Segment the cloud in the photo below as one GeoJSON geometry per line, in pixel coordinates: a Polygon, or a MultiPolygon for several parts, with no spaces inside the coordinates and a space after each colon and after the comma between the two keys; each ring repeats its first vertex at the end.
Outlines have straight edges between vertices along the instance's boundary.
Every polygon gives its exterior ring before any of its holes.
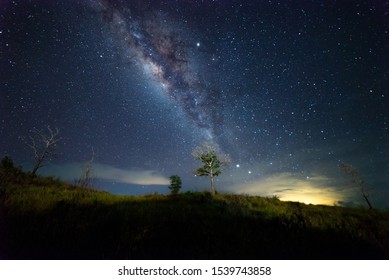
{"type": "Polygon", "coordinates": [[[131,184],[146,185],[167,185],[170,183],[169,179],[163,176],[159,172],[152,170],[146,170],[126,169],[122,169],[107,165],[101,164],[95,164],[93,168],[95,171],[95,177],[103,179],[112,180],[118,182],[131,184]]]}
{"type": "MultiPolygon", "coordinates": [[[[92,177],[102,179],[114,181],[114,182],[141,185],[167,185],[170,183],[169,179],[162,175],[158,171],[152,170],[145,170],[133,168],[129,169],[116,168],[116,167],[104,164],[96,163],[92,165],[92,177]]],[[[42,170],[43,175],[57,176],[64,180],[73,181],[80,178],[82,173],[82,163],[70,163],[72,164],[58,165],[54,165],[48,166],[42,170]]]]}
{"type": "Polygon", "coordinates": [[[332,180],[328,177],[317,175],[307,178],[301,178],[289,172],[284,172],[271,175],[265,178],[249,182],[241,185],[237,185],[233,187],[234,191],[244,193],[255,195],[270,196],[278,196],[281,200],[288,201],[296,201],[310,204],[319,204],[332,205],[336,204],[340,201],[348,200],[349,196],[348,192],[344,190],[341,190],[333,186],[332,180]]]}

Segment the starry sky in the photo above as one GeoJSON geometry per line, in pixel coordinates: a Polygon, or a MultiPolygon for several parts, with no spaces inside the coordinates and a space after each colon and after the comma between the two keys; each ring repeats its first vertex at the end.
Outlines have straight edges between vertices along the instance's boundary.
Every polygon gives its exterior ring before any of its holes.
{"type": "Polygon", "coordinates": [[[40,174],[57,176],[72,183],[81,176],[83,166],[95,152],[93,166],[94,184],[96,188],[119,194],[168,193],[169,176],[177,174],[182,178],[183,191],[200,191],[210,188],[208,179],[193,176],[200,164],[191,155],[193,149],[206,141],[231,157],[231,163],[216,180],[216,189],[222,192],[277,196],[281,199],[305,202],[356,206],[364,204],[361,194],[350,182],[350,178],[339,170],[340,163],[352,164],[365,180],[373,207],[389,208],[389,1],[322,1],[162,0],[61,0],[0,0],[0,156],[8,155],[26,170],[33,168],[33,153],[22,139],[29,136],[34,129],[43,130],[48,126],[60,129],[61,141],[57,144],[58,157],[39,170],[40,174]]]}

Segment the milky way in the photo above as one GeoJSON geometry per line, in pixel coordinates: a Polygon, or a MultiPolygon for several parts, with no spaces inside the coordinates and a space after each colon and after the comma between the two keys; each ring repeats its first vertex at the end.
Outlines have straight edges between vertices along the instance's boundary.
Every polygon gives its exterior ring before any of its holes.
{"type": "Polygon", "coordinates": [[[92,147],[96,154],[97,187],[116,193],[126,194],[158,192],[167,193],[166,183],[171,175],[181,175],[184,191],[208,190],[208,180],[192,175],[199,164],[191,155],[194,148],[207,139],[231,157],[232,162],[215,181],[217,191],[265,195],[306,202],[347,205],[364,205],[360,194],[339,167],[343,163],[353,165],[364,178],[373,203],[380,207],[389,207],[389,93],[389,6],[387,1],[291,1],[113,0],[64,1],[54,0],[17,0],[0,2],[0,156],[9,155],[26,170],[31,170],[31,152],[20,139],[35,129],[43,129],[48,126],[60,128],[62,140],[58,145],[60,156],[40,172],[73,181],[83,162],[89,160],[92,147]]]}
{"type": "Polygon", "coordinates": [[[139,12],[140,8],[130,3],[123,2],[113,5],[108,1],[102,1],[93,4],[96,11],[101,14],[101,19],[108,27],[110,33],[123,48],[125,60],[135,61],[142,66],[146,74],[151,76],[159,85],[161,90],[170,97],[178,104],[185,115],[200,129],[200,133],[208,140],[213,140],[223,120],[220,110],[221,104],[218,100],[219,93],[214,90],[210,90],[201,82],[197,72],[193,69],[194,65],[193,49],[199,47],[199,43],[193,42],[183,30],[178,28],[179,24],[171,22],[162,12],[153,11],[139,12]]]}

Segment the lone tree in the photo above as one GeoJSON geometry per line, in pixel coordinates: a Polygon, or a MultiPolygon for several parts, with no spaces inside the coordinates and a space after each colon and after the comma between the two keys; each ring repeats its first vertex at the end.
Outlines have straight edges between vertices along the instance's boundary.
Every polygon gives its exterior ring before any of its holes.
{"type": "Polygon", "coordinates": [[[182,183],[180,176],[176,175],[172,175],[171,177],[170,175],[170,183],[171,181],[169,188],[171,190],[171,194],[174,195],[178,194],[179,190],[180,191],[182,183]]]}
{"type": "Polygon", "coordinates": [[[219,153],[220,155],[218,157],[218,148],[213,145],[208,143],[204,143],[204,144],[195,148],[192,154],[196,160],[200,160],[203,164],[203,166],[197,169],[195,175],[198,176],[210,176],[210,194],[215,195],[214,178],[222,173],[222,167],[228,164],[230,161],[229,156],[219,153]]]}
{"type": "Polygon", "coordinates": [[[59,129],[57,128],[53,130],[47,125],[47,133],[37,130],[33,130],[30,137],[30,141],[27,145],[33,150],[34,154],[35,161],[34,166],[31,173],[34,175],[36,174],[37,170],[43,166],[43,161],[47,159],[54,158],[57,156],[56,151],[56,143],[62,139],[59,136],[59,129]]]}
{"type": "Polygon", "coordinates": [[[366,189],[365,182],[364,180],[357,170],[353,166],[346,164],[341,164],[340,167],[341,171],[342,171],[350,176],[353,184],[357,186],[360,190],[360,191],[370,210],[373,209],[373,208],[369,200],[369,195],[366,189]]]}

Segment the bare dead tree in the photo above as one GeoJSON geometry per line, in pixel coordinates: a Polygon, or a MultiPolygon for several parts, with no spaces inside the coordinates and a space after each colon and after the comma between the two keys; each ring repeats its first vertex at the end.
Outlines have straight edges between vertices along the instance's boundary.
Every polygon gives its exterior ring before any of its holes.
{"type": "Polygon", "coordinates": [[[90,160],[86,162],[84,166],[83,167],[83,171],[81,177],[77,182],[77,186],[84,188],[88,187],[91,183],[92,179],[92,172],[93,170],[92,165],[94,161],[95,154],[93,148],[92,150],[92,156],[90,160]]]}
{"type": "Polygon", "coordinates": [[[357,170],[353,166],[346,164],[341,164],[340,167],[341,171],[342,171],[350,176],[351,178],[352,183],[358,187],[364,199],[368,205],[369,209],[373,209],[373,208],[369,199],[369,195],[366,189],[365,182],[364,180],[357,170]]]}
{"type": "Polygon", "coordinates": [[[38,169],[44,166],[43,162],[48,159],[57,157],[56,148],[56,144],[62,139],[58,136],[60,132],[58,128],[52,129],[48,125],[46,134],[45,132],[38,130],[33,130],[31,135],[29,136],[30,142],[26,144],[33,150],[35,161],[34,166],[31,173],[35,175],[38,169]]]}

